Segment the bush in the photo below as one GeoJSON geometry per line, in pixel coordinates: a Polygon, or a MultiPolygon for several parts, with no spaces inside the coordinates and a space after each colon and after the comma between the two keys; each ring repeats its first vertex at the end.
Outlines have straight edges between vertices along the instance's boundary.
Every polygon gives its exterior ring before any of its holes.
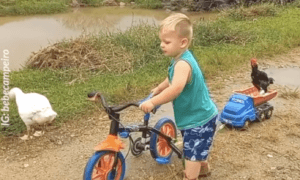
{"type": "Polygon", "coordinates": [[[67,11],[68,9],[64,1],[37,1],[31,0],[33,1],[17,1],[15,2],[17,3],[12,6],[7,6],[0,8],[0,16],[13,15],[20,15],[39,14],[47,14],[63,12],[67,11]]]}
{"type": "Polygon", "coordinates": [[[240,21],[241,20],[252,20],[259,17],[274,16],[276,16],[278,13],[278,9],[275,4],[271,4],[267,3],[266,4],[258,5],[254,5],[249,8],[239,7],[241,8],[236,9],[232,9],[225,11],[223,11],[225,15],[229,17],[234,20],[240,21]]]}
{"type": "Polygon", "coordinates": [[[237,26],[236,25],[234,29],[231,25],[230,27],[231,22],[227,20],[221,19],[214,22],[198,22],[194,27],[194,36],[195,38],[193,44],[195,46],[210,46],[220,44],[233,44],[240,45],[244,46],[247,43],[254,41],[258,38],[255,34],[248,31],[244,31],[237,26]]]}
{"type": "Polygon", "coordinates": [[[163,7],[162,2],[161,0],[135,0],[134,2],[137,4],[135,5],[141,8],[145,8],[154,9],[162,8],[163,7]]]}

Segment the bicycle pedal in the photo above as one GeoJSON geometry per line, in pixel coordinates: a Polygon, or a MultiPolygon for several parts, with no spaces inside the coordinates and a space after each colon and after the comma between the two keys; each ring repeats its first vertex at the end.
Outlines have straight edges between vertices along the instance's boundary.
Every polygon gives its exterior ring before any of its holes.
{"type": "Polygon", "coordinates": [[[170,159],[168,158],[156,158],[156,162],[160,164],[169,164],[170,163],[170,159]]]}

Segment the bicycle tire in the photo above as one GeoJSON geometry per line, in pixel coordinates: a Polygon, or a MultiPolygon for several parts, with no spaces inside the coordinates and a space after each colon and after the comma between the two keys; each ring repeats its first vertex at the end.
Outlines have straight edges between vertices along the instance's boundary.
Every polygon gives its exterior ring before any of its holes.
{"type": "Polygon", "coordinates": [[[124,179],[126,167],[125,162],[124,156],[120,152],[106,151],[96,151],[90,158],[86,165],[84,172],[83,180],[111,180],[122,180],[124,179]],[[114,160],[115,153],[119,153],[117,155],[118,160],[116,174],[115,179],[112,175],[111,171],[114,160]],[[97,169],[95,173],[94,172],[95,168],[96,170],[96,166],[101,169],[101,172],[97,172],[97,169]],[[105,161],[108,157],[109,161],[109,162],[105,161]]]}

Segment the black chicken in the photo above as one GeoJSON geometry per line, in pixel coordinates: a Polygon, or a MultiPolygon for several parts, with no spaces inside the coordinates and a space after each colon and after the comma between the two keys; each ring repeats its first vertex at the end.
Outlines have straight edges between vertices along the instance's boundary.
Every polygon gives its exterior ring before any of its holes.
{"type": "Polygon", "coordinates": [[[267,92],[267,87],[271,84],[273,84],[274,80],[273,78],[268,78],[268,76],[265,72],[258,70],[258,64],[256,59],[254,58],[252,59],[251,60],[252,71],[251,76],[253,85],[259,90],[260,90],[260,94],[268,93],[267,92]]]}

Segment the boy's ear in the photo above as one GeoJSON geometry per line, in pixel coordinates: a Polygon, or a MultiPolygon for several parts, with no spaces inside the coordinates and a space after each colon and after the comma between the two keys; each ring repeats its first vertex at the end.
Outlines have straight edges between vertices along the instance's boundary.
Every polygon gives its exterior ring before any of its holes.
{"type": "Polygon", "coordinates": [[[187,47],[189,42],[187,38],[183,38],[181,41],[181,46],[179,47],[183,48],[186,48],[187,47]]]}

